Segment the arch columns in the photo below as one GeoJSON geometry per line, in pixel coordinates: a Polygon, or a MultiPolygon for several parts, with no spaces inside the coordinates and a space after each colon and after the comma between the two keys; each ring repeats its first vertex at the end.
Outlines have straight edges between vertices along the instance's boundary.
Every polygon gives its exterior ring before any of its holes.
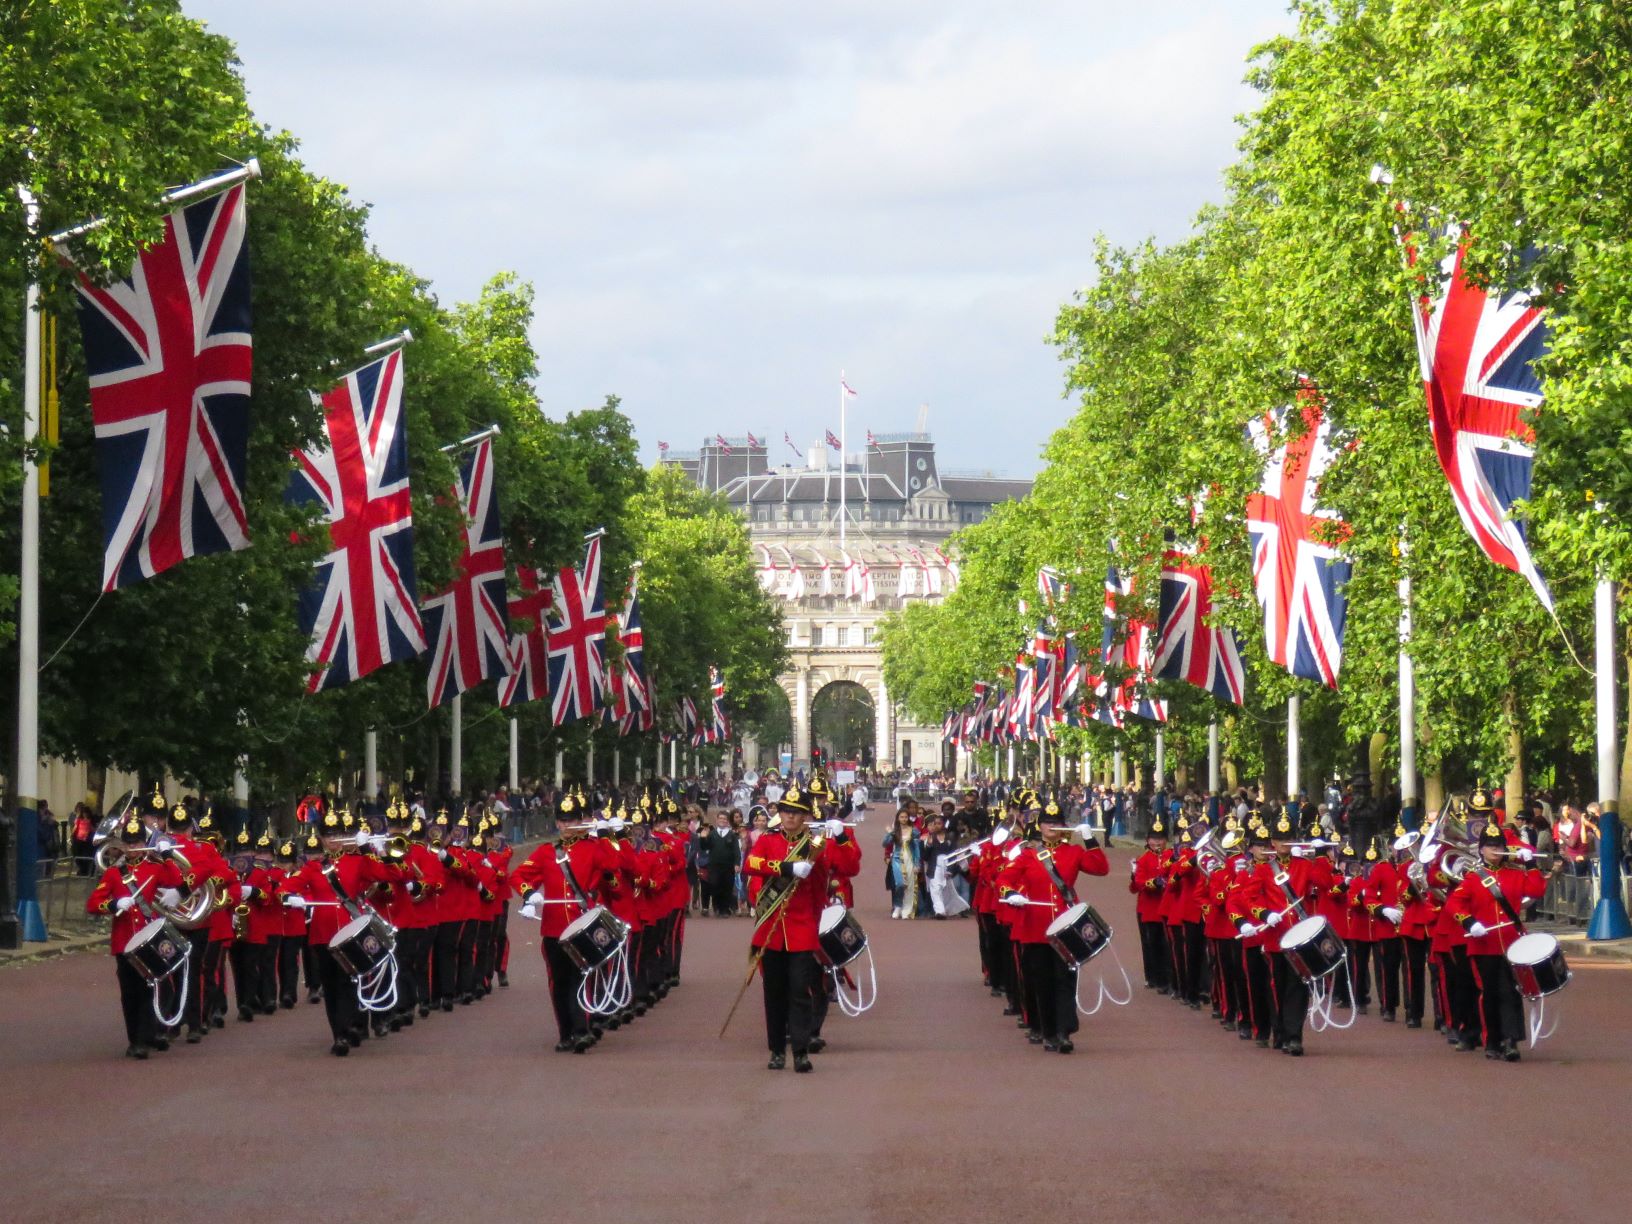
{"type": "Polygon", "coordinates": [[[810,688],[810,675],[808,667],[800,667],[796,672],[795,691],[792,703],[792,717],[795,766],[808,763],[811,755],[810,688]]]}

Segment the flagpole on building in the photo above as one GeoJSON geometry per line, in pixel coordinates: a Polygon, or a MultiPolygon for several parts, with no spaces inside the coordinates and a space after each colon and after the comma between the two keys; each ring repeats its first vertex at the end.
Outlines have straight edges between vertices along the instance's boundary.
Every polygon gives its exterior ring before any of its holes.
{"type": "Polygon", "coordinates": [[[1209,725],[1208,732],[1208,785],[1209,795],[1215,796],[1220,792],[1221,774],[1220,766],[1221,762],[1219,725],[1216,716],[1209,725]]]}
{"type": "Polygon", "coordinates": [[[839,538],[842,551],[846,543],[847,515],[846,486],[847,411],[844,373],[841,369],[840,405],[841,409],[840,458],[839,472],[840,478],[840,519],[839,538]]]}
{"type": "Polygon", "coordinates": [[[1165,742],[1164,731],[1159,725],[1155,732],[1155,750],[1153,791],[1159,791],[1163,785],[1165,774],[1165,742]]]}
{"type": "MultiPolygon", "coordinates": [[[[17,630],[18,654],[18,701],[16,774],[13,787],[16,805],[15,846],[15,914],[0,913],[0,946],[15,947],[22,941],[40,942],[48,938],[36,894],[38,846],[38,682],[39,471],[33,446],[39,434],[41,389],[40,290],[31,253],[23,323],[25,330],[22,438],[24,447],[17,630]]],[[[27,235],[32,235],[38,223],[38,205],[31,193],[21,185],[18,190],[25,211],[27,235]]],[[[14,864],[6,862],[0,869],[10,873],[14,864]]]]}

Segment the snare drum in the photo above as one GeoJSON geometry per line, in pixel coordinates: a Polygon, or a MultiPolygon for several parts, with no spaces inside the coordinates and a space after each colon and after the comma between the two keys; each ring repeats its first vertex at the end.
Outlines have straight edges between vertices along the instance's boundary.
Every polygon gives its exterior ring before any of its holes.
{"type": "Polygon", "coordinates": [[[580,970],[586,972],[599,967],[615,954],[628,935],[629,927],[603,906],[595,906],[569,924],[562,933],[560,940],[562,948],[580,970]]]}
{"type": "Polygon", "coordinates": [[[191,947],[186,937],[167,919],[161,917],[152,919],[131,937],[122,955],[131,966],[150,984],[162,981],[181,968],[190,955],[191,947]]]}
{"type": "Polygon", "coordinates": [[[358,978],[374,971],[389,957],[395,946],[395,929],[376,914],[365,914],[350,921],[331,938],[329,948],[339,966],[351,977],[358,978]]]}
{"type": "Polygon", "coordinates": [[[819,920],[818,959],[827,968],[840,968],[861,954],[867,946],[867,937],[852,913],[843,904],[832,904],[824,909],[819,920]]]}
{"type": "Polygon", "coordinates": [[[1047,939],[1068,966],[1074,969],[1086,963],[1107,947],[1112,936],[1112,928],[1099,912],[1087,903],[1079,902],[1057,916],[1046,931],[1047,939]]]}
{"type": "Polygon", "coordinates": [[[1549,934],[1537,932],[1524,935],[1515,940],[1506,951],[1519,992],[1526,998],[1537,999],[1561,990],[1570,980],[1571,975],[1557,939],[1549,934]]]}
{"type": "Polygon", "coordinates": [[[1343,940],[1338,937],[1327,918],[1317,915],[1298,922],[1285,933],[1280,948],[1292,966],[1306,983],[1313,983],[1327,976],[1342,966],[1347,958],[1347,950],[1343,940]]]}

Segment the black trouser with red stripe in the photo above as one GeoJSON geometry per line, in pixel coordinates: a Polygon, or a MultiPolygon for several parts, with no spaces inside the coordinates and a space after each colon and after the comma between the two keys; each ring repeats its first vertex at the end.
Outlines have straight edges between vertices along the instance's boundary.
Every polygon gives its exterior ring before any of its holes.
{"type": "Polygon", "coordinates": [[[1166,927],[1162,921],[1148,921],[1140,919],[1138,924],[1139,928],[1145,981],[1147,986],[1159,989],[1166,989],[1170,981],[1166,927]]]}
{"type": "Polygon", "coordinates": [[[1275,1017],[1275,1029],[1283,1044],[1293,1041],[1301,1043],[1309,1002],[1309,987],[1284,952],[1269,953],[1276,1010],[1275,1017]]]}
{"type": "Polygon", "coordinates": [[[1262,946],[1247,946],[1242,949],[1244,974],[1247,988],[1248,1018],[1254,1038],[1266,1042],[1276,1029],[1273,1007],[1272,974],[1268,955],[1262,946]]]}
{"type": "Polygon", "coordinates": [[[1505,955],[1476,955],[1470,957],[1472,971],[1478,988],[1483,1044],[1487,1050],[1499,1049],[1505,1042],[1517,1043],[1524,1035],[1522,1004],[1511,966],[1505,955]]]}
{"type": "Polygon", "coordinates": [[[1401,940],[1404,964],[1403,980],[1406,1016],[1408,1021],[1423,1021],[1425,1010],[1425,972],[1429,943],[1428,939],[1405,936],[1401,940]]]}
{"type": "Polygon", "coordinates": [[[820,971],[814,953],[781,951],[767,948],[761,961],[768,1049],[774,1054],[785,1054],[790,1044],[795,1055],[806,1054],[813,1034],[814,1014],[813,997],[820,971]]]}
{"type": "Polygon", "coordinates": [[[578,1002],[577,991],[582,978],[582,973],[564,950],[558,938],[544,937],[541,942],[549,986],[550,997],[561,1041],[569,1041],[589,1034],[589,1020],[578,1002]]]}

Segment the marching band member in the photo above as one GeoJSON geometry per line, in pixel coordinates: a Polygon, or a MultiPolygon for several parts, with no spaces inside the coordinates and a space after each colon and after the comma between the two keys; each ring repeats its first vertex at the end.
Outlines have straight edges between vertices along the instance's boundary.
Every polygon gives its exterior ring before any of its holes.
{"type": "MultiPolygon", "coordinates": [[[[433,962],[441,946],[448,958],[446,973],[451,973],[451,957],[456,938],[439,946],[441,926],[441,896],[446,887],[447,874],[439,856],[428,844],[427,821],[419,804],[407,809],[399,801],[394,819],[407,819],[408,852],[405,865],[422,887],[414,898],[406,929],[399,928],[400,963],[408,979],[407,994],[412,998],[420,1019],[428,1017],[441,1000],[434,990],[433,962]]],[[[394,818],[388,809],[388,821],[394,818]]],[[[446,1009],[453,1007],[450,998],[446,1009]]]]}
{"type": "MultiPolygon", "coordinates": [[[[861,865],[861,849],[859,840],[851,836],[852,830],[842,822],[853,811],[851,798],[847,795],[838,807],[828,804],[822,813],[829,816],[824,832],[831,838],[832,862],[825,905],[838,904],[849,910],[854,904],[853,880],[859,873],[861,865]]],[[[838,986],[837,975],[843,975],[849,981],[848,970],[842,968],[822,972],[813,996],[812,1033],[808,1048],[811,1054],[820,1053],[828,1046],[822,1031],[838,986]]]]}
{"type": "Polygon", "coordinates": [[[1243,871],[1244,856],[1234,852],[1243,839],[1234,817],[1226,818],[1225,831],[1220,842],[1222,854],[1218,865],[1204,876],[1200,884],[1203,918],[1203,933],[1207,943],[1209,964],[1211,968],[1215,1018],[1229,1031],[1239,1030],[1243,1036],[1250,1036],[1245,993],[1245,975],[1240,951],[1235,942],[1235,928],[1228,913],[1228,900],[1239,873],[1243,871]]]}
{"type": "Polygon", "coordinates": [[[508,963],[510,944],[508,932],[509,904],[515,892],[509,875],[514,852],[503,831],[499,817],[495,816],[490,821],[486,836],[487,852],[486,857],[494,872],[497,882],[493,913],[486,988],[491,991],[495,976],[499,987],[508,988],[508,963]]]}
{"type": "Polygon", "coordinates": [[[474,985],[480,904],[480,892],[484,887],[467,851],[471,826],[467,813],[461,813],[457,822],[451,826],[440,856],[447,873],[442,900],[442,918],[453,925],[453,958],[450,975],[444,983],[441,998],[444,1011],[451,1011],[455,998],[462,1005],[471,1005],[475,999],[474,985]]]}
{"type": "Polygon", "coordinates": [[[1311,833],[1312,855],[1331,864],[1333,879],[1330,885],[1316,891],[1308,911],[1326,918],[1334,934],[1345,944],[1348,960],[1347,971],[1334,975],[1332,985],[1335,1005],[1346,1008],[1356,1008],[1362,1015],[1368,1010],[1370,1001],[1369,942],[1362,924],[1357,921],[1356,911],[1363,882],[1357,853],[1351,841],[1335,843],[1325,838],[1322,826],[1317,823],[1311,833]],[[1332,849],[1338,849],[1339,861],[1332,865],[1330,857],[1332,849]]]}
{"type": "Polygon", "coordinates": [[[275,967],[276,999],[283,1009],[292,1009],[298,996],[301,959],[306,946],[306,916],[302,911],[282,905],[281,893],[284,885],[296,866],[296,848],[293,839],[281,840],[275,850],[273,866],[267,870],[272,888],[278,893],[279,929],[275,967]]]}
{"type": "Polygon", "coordinates": [[[1447,903],[1449,894],[1457,883],[1443,871],[1443,864],[1435,862],[1427,871],[1428,885],[1442,898],[1432,930],[1431,950],[1439,966],[1439,991],[1447,1041],[1459,1052],[1470,1052],[1477,1048],[1478,1008],[1477,988],[1468,949],[1466,933],[1447,903]]]}
{"type": "Polygon", "coordinates": [[[763,881],[752,938],[762,978],[770,1070],[782,1070],[791,1044],[795,1072],[807,1073],[814,1069],[809,1056],[813,1019],[813,1000],[820,972],[816,957],[819,919],[835,862],[845,854],[821,832],[806,827],[814,809],[810,796],[792,785],[776,803],[781,819],[779,827],[764,834],[744,861],[744,872],[763,881]]]}
{"type": "Polygon", "coordinates": [[[1022,976],[1025,983],[1029,1041],[1049,1051],[1070,1054],[1074,1048],[1072,1038],[1078,1027],[1076,1003],[1076,973],[1049,943],[1047,932],[1054,919],[1078,902],[1073,886],[1078,874],[1108,875],[1109,864],[1088,826],[1078,826],[1086,838],[1080,847],[1065,840],[1072,827],[1063,824],[1057,803],[1051,799],[1040,820],[1028,825],[1022,850],[999,876],[999,901],[1017,910],[1013,933],[1020,946],[1022,976]]]}
{"type": "MultiPolygon", "coordinates": [[[[270,1015],[277,1011],[276,964],[285,916],[272,864],[273,838],[270,823],[253,843],[247,863],[238,872],[242,882],[235,886],[233,897],[237,939],[232,946],[233,971],[240,1021],[251,1022],[255,1014],[270,1015]]],[[[240,844],[248,839],[247,826],[237,837],[240,844]]]]}
{"type": "MultiPolygon", "coordinates": [[[[210,1026],[223,1027],[225,1007],[224,990],[217,989],[231,935],[230,905],[223,904],[202,927],[186,932],[193,951],[193,967],[183,1019],[187,1029],[186,1042],[193,1045],[201,1041],[210,1026]]],[[[190,866],[183,872],[183,883],[189,891],[214,886],[223,896],[239,881],[211,843],[193,838],[193,815],[184,801],[171,806],[166,833],[190,866]]],[[[155,791],[154,801],[162,803],[162,797],[155,791]]]]}
{"type": "Polygon", "coordinates": [[[134,811],[120,825],[117,835],[121,848],[121,862],[106,869],[86,901],[86,913],[111,916],[110,952],[114,959],[127,1042],[126,1057],[145,1061],[151,1050],[166,1051],[170,1045],[167,1035],[160,1032],[151,1001],[151,986],[123,956],[132,937],[150,920],[137,900],[138,894],[169,906],[180,904],[184,877],[171,859],[147,851],[148,830],[134,811]]]}
{"type": "MultiPolygon", "coordinates": [[[[322,1001],[322,990],[316,955],[309,933],[311,913],[306,909],[296,908],[301,921],[302,940],[301,947],[301,970],[308,994],[308,1003],[316,1005],[322,1001]]],[[[315,862],[321,864],[324,857],[323,841],[320,835],[322,816],[321,810],[314,810],[312,822],[307,825],[307,834],[300,842],[301,866],[290,873],[296,875],[306,864],[315,862]]]]}
{"type": "Polygon", "coordinates": [[[286,904],[311,913],[308,940],[316,960],[325,1010],[332,1038],[331,1053],[342,1057],[361,1044],[369,1027],[359,1008],[353,981],[336,961],[329,942],[349,920],[349,907],[362,907],[375,889],[396,883],[414,887],[401,870],[357,851],[357,837],[346,826],[352,823],[349,811],[342,816],[331,805],[321,817],[325,860],[309,860],[286,884],[286,904]]]}
{"type": "Polygon", "coordinates": [[[1374,968],[1379,1008],[1383,1021],[1396,1022],[1399,1005],[1402,951],[1398,922],[1403,916],[1400,903],[1404,882],[1402,874],[1385,856],[1382,844],[1384,840],[1380,834],[1366,850],[1367,871],[1357,899],[1356,922],[1365,922],[1369,938],[1369,948],[1375,960],[1374,968]]]}
{"type": "Polygon", "coordinates": [[[1135,897],[1146,987],[1165,995],[1169,990],[1168,955],[1166,925],[1163,915],[1163,893],[1166,883],[1163,867],[1167,849],[1167,836],[1160,816],[1154,819],[1146,839],[1145,850],[1134,862],[1128,889],[1135,897]]]}
{"type": "MultiPolygon", "coordinates": [[[[596,905],[595,893],[606,873],[616,868],[619,853],[587,826],[561,823],[559,841],[542,843],[511,875],[524,900],[523,916],[537,916],[540,924],[541,947],[559,1038],[554,1050],[581,1054],[588,1050],[599,1036],[577,1000],[582,974],[561,946],[560,937],[572,921],[596,905]]],[[[559,809],[563,816],[576,814],[576,802],[564,796],[559,809]]]]}
{"type": "Polygon", "coordinates": [[[690,899],[690,886],[686,869],[688,835],[679,827],[680,808],[672,795],[665,794],[651,799],[658,838],[666,844],[669,859],[670,881],[666,894],[667,916],[663,940],[664,956],[664,992],[679,985],[686,913],[690,899]]]}
{"type": "Polygon", "coordinates": [[[1407,1028],[1421,1028],[1427,1008],[1426,1000],[1432,996],[1436,1032],[1442,1031],[1436,967],[1433,984],[1427,978],[1431,932],[1437,919],[1437,912],[1430,897],[1412,881],[1409,871],[1413,854],[1403,824],[1397,824],[1395,830],[1394,866],[1401,887],[1391,904],[1392,914],[1385,908],[1384,913],[1400,930],[1403,958],[1403,989],[1407,1028]]]}
{"type": "Polygon", "coordinates": [[[1448,897],[1445,909],[1465,932],[1473,976],[1477,986],[1485,1056],[1493,1060],[1519,1061],[1518,1041],[1523,1035],[1523,1016],[1519,992],[1505,951],[1525,931],[1520,916],[1525,904],[1546,894],[1546,878],[1531,865],[1534,852],[1522,845],[1511,851],[1501,825],[1492,819],[1481,833],[1477,848],[1483,866],[1470,867],[1448,897]],[[1518,859],[1522,866],[1507,865],[1510,857],[1518,859]]]}
{"type": "Polygon", "coordinates": [[[1162,902],[1165,913],[1173,984],[1172,993],[1176,1001],[1197,1011],[1200,1007],[1202,948],[1200,901],[1200,874],[1196,866],[1192,834],[1187,817],[1181,814],[1178,821],[1179,844],[1169,855],[1166,870],[1167,883],[1162,902]]]}

